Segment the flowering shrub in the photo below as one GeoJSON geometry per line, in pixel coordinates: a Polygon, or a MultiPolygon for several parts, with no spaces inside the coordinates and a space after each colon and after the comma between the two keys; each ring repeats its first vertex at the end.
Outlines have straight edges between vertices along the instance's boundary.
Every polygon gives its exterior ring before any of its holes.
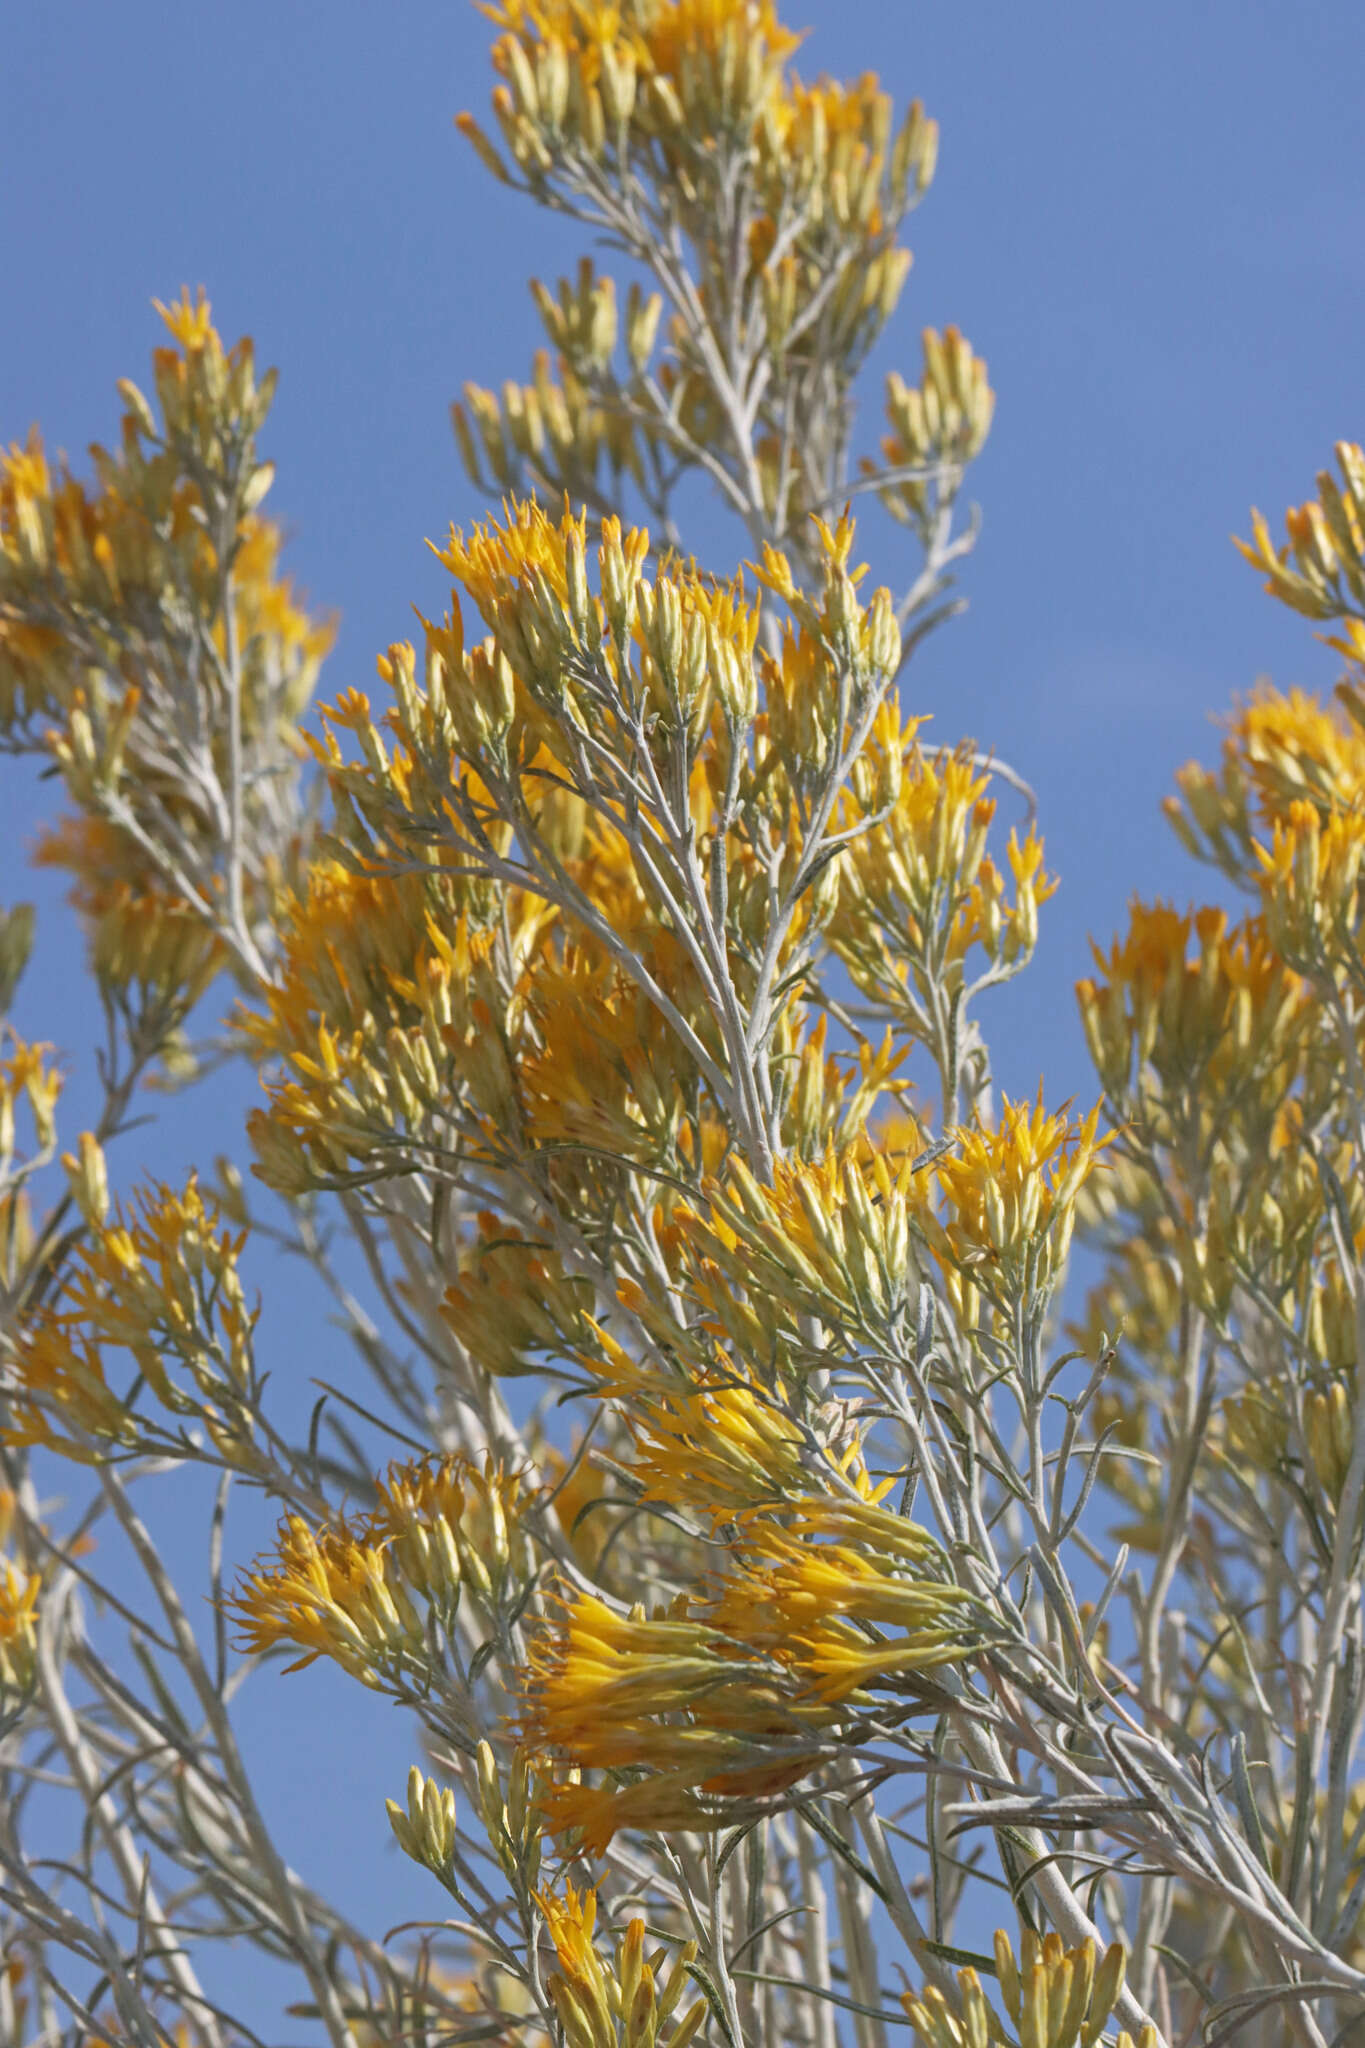
{"type": "MultiPolygon", "coordinates": [[[[1054,880],[1020,779],[973,745],[930,747],[913,704],[916,648],[954,610],[964,476],[992,421],[985,366],[959,332],[926,333],[916,381],[890,376],[879,452],[855,455],[854,381],[906,281],[902,223],[932,183],[937,131],[917,102],[899,122],[876,80],[804,82],[769,0],[506,0],[492,6],[495,133],[458,123],[494,176],[592,229],[624,269],[532,287],[549,344],[525,385],[466,391],[453,425],[487,517],[439,543],[450,608],[380,658],[378,688],[307,711],[329,636],[283,577],[259,441],[271,401],[247,340],[225,349],[202,294],[159,309],[169,336],[88,482],[50,465],[36,435],[0,460],[0,732],[58,773],[67,806],[37,855],[69,872],[107,1031],[101,1113],[60,1148],[60,1063],[0,1024],[0,2042],[252,2040],[200,1981],[210,1943],[255,1944],[299,1973],[301,2006],[334,2044],[518,2040],[570,2048],[879,2047],[898,2025],[927,2048],[1156,2048],[1192,2037],[1341,2040],[1365,2011],[1362,1305],[1365,1301],[1365,454],[1347,446],[1278,549],[1259,514],[1246,552],[1278,599],[1327,626],[1347,671],[1334,705],[1264,688],[1232,715],[1220,767],[1183,770],[1171,822],[1246,911],[1139,903],[1078,994],[1099,1083],[1093,1108],[995,1098],[983,1018],[988,992],[1028,966],[1054,880]],[[284,1866],[233,1733],[237,1684],[322,1659],[408,1712],[417,1762],[389,1823],[432,1886],[433,1926],[387,1943],[284,1866]],[[113,1195],[118,1143],[153,1082],[195,1085],[204,1005],[265,1092],[248,1132],[252,1165],[113,1195]],[[294,1436],[257,1357],[263,1245],[313,1263],[365,1378],[294,1436]],[[165,1474],[218,1474],[207,1633],[144,1515],[165,1474]],[[744,526],[752,558],[726,576],[683,556],[674,509],[695,473],[744,526]],[[870,584],[852,504],[872,493],[905,531],[902,587],[870,584]],[[254,1562],[232,1553],[230,1477],[277,1504],[278,1537],[254,1562]],[[117,1526],[141,1573],[140,1593],[102,1581],[92,1526],[117,1526]],[[1078,1230],[1099,1277],[1067,1336],[1060,1293],[1078,1230]],[[133,1663],[112,1659],[93,1620],[111,1607],[131,1633],[133,1663]],[[72,1465],[67,1507],[44,1504],[54,1460],[72,1465]],[[76,1825],[57,1862],[45,1852],[61,1801],[76,1825]]],[[[33,933],[24,905],[0,915],[0,1013],[8,1014],[33,933]]]]}

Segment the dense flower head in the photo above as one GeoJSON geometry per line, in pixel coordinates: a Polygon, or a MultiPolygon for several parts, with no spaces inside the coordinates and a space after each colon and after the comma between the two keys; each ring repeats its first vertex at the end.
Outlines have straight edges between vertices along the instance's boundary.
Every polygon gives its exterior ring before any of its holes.
{"type": "Polygon", "coordinates": [[[649,1615],[640,1605],[626,1612],[594,1593],[566,1594],[559,1617],[534,1640],[524,1706],[524,1739],[556,1764],[543,1798],[555,1826],[586,1829],[585,1845],[601,1847],[619,1826],[716,1826],[741,1802],[780,1794],[837,1749],[844,1721],[880,1693],[913,1708],[941,1668],[961,1663],[981,1641],[981,1619],[970,1596],[950,1580],[933,1538],[850,1483],[846,1499],[831,1486],[802,1498],[740,1508],[730,1568],[649,1615]],[[584,1770],[647,1772],[619,1793],[578,1782],[584,1770]]]}
{"type": "MultiPolygon", "coordinates": [[[[938,133],[917,102],[894,137],[890,101],[871,73],[847,85],[825,78],[808,85],[786,69],[802,38],[782,25],[770,0],[627,0],[624,6],[510,3],[484,9],[504,33],[493,45],[493,64],[505,82],[494,94],[494,111],[510,156],[533,190],[562,176],[577,155],[613,163],[635,156],[647,167],[649,146],[661,151],[691,209],[697,209],[709,182],[706,145],[754,149],[757,191],[771,221],[793,197],[802,203],[802,232],[793,239],[798,254],[816,257],[841,235],[860,233],[873,259],[886,224],[922,195],[933,175],[938,133]]],[[[496,152],[467,114],[459,123],[497,175],[508,175],[496,152]]],[[[792,322],[771,322],[777,342],[792,322]]]]}
{"type": "Polygon", "coordinates": [[[910,1150],[891,1157],[878,1148],[857,1146],[839,1154],[831,1147],[820,1160],[777,1162],[771,1187],[762,1187],[742,1161],[733,1162],[726,1181],[707,1184],[709,1207],[704,1213],[682,1208],[673,1222],[680,1248],[694,1271],[696,1293],[720,1329],[760,1355],[771,1349],[777,1332],[794,1339],[800,1318],[836,1309],[847,1327],[873,1333],[886,1330],[903,1312],[916,1275],[912,1232],[927,1210],[929,1190],[910,1150]],[[737,1309],[746,1299],[759,1325],[737,1323],[737,1309]]]}
{"type": "MultiPolygon", "coordinates": [[[[663,293],[632,284],[619,322],[614,281],[585,267],[555,293],[533,286],[557,364],[541,354],[531,384],[505,383],[499,395],[469,385],[453,416],[463,461],[480,488],[544,489],[613,502],[628,478],[648,499],[661,473],[729,472],[732,502],[750,501],[770,531],[809,554],[801,524],[842,482],[841,442],[853,373],[895,310],[912,260],[896,235],[933,180],[939,131],[916,99],[897,126],[891,99],[874,76],[803,81],[789,65],[801,39],[782,25],[770,0],[627,0],[621,5],[557,3],[486,7],[496,25],[494,113],[505,155],[467,113],[457,123],[489,170],[546,204],[614,223],[613,239],[656,271],[663,293]],[[766,368],[738,449],[729,357],[762,343],[766,368]],[[686,300],[653,259],[665,213],[687,254],[686,300]],[[660,329],[665,297],[674,311],[660,329]]],[[[989,398],[980,364],[955,330],[928,336],[919,432],[934,452],[909,466],[933,477],[927,492],[905,470],[899,437],[886,502],[927,534],[989,426],[989,398]]],[[[892,425],[914,429],[893,403],[892,425]]]]}
{"type": "Polygon", "coordinates": [[[301,758],[296,726],[332,637],[332,626],[309,617],[280,567],[282,532],[258,511],[273,476],[254,446],[270,405],[274,377],[257,380],[250,340],[225,351],[203,296],[160,310],[175,345],[153,355],[157,408],[129,381],[119,385],[125,408],[118,450],[92,449],[93,481],[49,464],[39,433],[0,456],[0,727],[11,744],[54,757],[80,816],[48,839],[48,857],[74,874],[76,903],[89,922],[97,969],[110,985],[178,983],[187,1004],[227,956],[213,951],[213,929],[234,919],[237,964],[252,962],[278,872],[299,858],[300,820],[290,797],[301,758]],[[139,951],[133,928],[144,916],[159,930],[139,951]],[[242,811],[235,834],[224,833],[231,803],[242,811]],[[196,944],[187,917],[210,929],[196,944]]]}
{"type": "Polygon", "coordinates": [[[710,2011],[705,1997],[694,1998],[676,2025],[668,2027],[690,1978],[689,1967],[696,1954],[696,1942],[682,1944],[666,1977],[662,1973],[668,1950],[659,1949],[646,1959],[644,1920],[630,1918],[616,1946],[614,1959],[603,1958],[596,1941],[598,1896],[591,1887],[579,1890],[566,1878],[561,1894],[547,1887],[536,1895],[558,1966],[546,1983],[570,2048],[654,2048],[685,2048],[710,2011]]]}
{"type": "MultiPolygon", "coordinates": [[[[490,496],[515,488],[524,473],[553,492],[564,491],[575,497],[596,496],[606,485],[618,496],[628,480],[640,483],[644,474],[640,430],[629,417],[596,399],[588,382],[561,356],[557,371],[547,350],[536,351],[530,384],[505,381],[497,393],[470,382],[463,387],[463,402],[452,405],[452,420],[462,460],[473,481],[490,496]]],[[[635,351],[647,355],[653,334],[638,316],[628,330],[635,351]]],[[[614,343],[615,309],[614,292],[610,304],[612,334],[606,350],[614,343]]],[[[590,338],[586,345],[596,355],[603,340],[590,338]]],[[[657,324],[659,301],[655,299],[652,326],[657,324]]],[[[598,306],[607,303],[600,290],[594,295],[598,306]]]]}
{"type": "Polygon", "coordinates": [[[779,93],[783,65],[800,40],[780,25],[770,0],[627,0],[625,7],[577,4],[577,0],[507,0],[484,11],[507,32],[494,44],[493,64],[509,82],[493,102],[511,151],[523,170],[542,173],[549,168],[548,137],[561,132],[595,154],[622,123],[635,120],[646,135],[670,137],[673,129],[691,127],[697,139],[722,129],[738,135],[751,131],[768,95],[779,93]]]}
{"type": "Polygon", "coordinates": [[[482,971],[490,943],[463,913],[458,892],[437,875],[368,876],[329,861],[311,868],[305,889],[283,908],[281,972],[263,994],[263,1009],[241,1012],[240,1025],[268,1067],[270,1106],[254,1123],[262,1173],[276,1186],[375,1171],[402,1172],[408,1164],[393,1143],[397,1131],[410,1131],[417,1140],[430,1130],[431,1105],[447,1092],[452,1055],[473,1048],[478,1033],[502,1007],[492,976],[482,971]]]}
{"type": "Polygon", "coordinates": [[[1267,1117],[1277,1113],[1295,1071],[1311,1004],[1303,980],[1286,965],[1263,916],[1232,923],[1225,911],[1212,905],[1181,913],[1168,903],[1133,900],[1127,932],[1105,952],[1093,947],[1099,977],[1078,983],[1078,999],[1091,1053],[1111,1098],[1120,1108],[1189,1125],[1192,1117],[1206,1127],[1237,1111],[1247,1115],[1259,1100],[1267,1117]]]}
{"type": "MultiPolygon", "coordinates": [[[[700,1333],[659,1330],[665,1344],[688,1355],[695,1369],[686,1373],[661,1371],[657,1358],[636,1359],[602,1325],[594,1326],[595,1352],[580,1351],[580,1363],[593,1374],[599,1393],[617,1403],[633,1442],[632,1468],[646,1501],[657,1501],[712,1526],[749,1512],[777,1508],[794,1515],[836,1486],[848,1502],[875,1503],[892,1482],[874,1483],[866,1468],[861,1430],[836,1400],[800,1410],[780,1376],[762,1380],[743,1360],[762,1354],[759,1342],[736,1341],[731,1359],[704,1323],[700,1333]]],[[[654,1327],[649,1306],[628,1286],[622,1296],[636,1307],[646,1328],[654,1327]]]]}
{"type": "Polygon", "coordinates": [[[833,1615],[807,1625],[809,1572],[773,1570],[736,1579],[713,1605],[693,1613],[685,1606],[666,1617],[621,1619],[590,1595],[574,1602],[549,1649],[535,1649],[525,1726],[528,1740],[570,1769],[552,1772],[541,1798],[547,1818],[555,1829],[582,1830],[584,1848],[601,1850],[619,1828],[708,1829],[743,1815],[747,1803],[778,1797],[839,1750],[840,1730],[877,1689],[915,1702],[936,1670],[968,1656],[973,1638],[942,1589],[890,1599],[885,1585],[859,1586],[866,1569],[850,1554],[844,1576],[833,1562],[822,1573],[862,1608],[851,1621],[833,1615]],[[583,1770],[644,1773],[625,1783],[583,1784],[578,1774],[583,1770]],[[903,1632],[886,1636],[869,1623],[873,1607],[903,1632]],[[781,1647],[767,1639],[769,1630],[782,1632],[781,1647]]]}
{"type": "Polygon", "coordinates": [[[1301,799],[1290,804],[1286,816],[1274,824],[1271,846],[1254,846],[1268,927],[1286,957],[1307,971],[1331,972],[1339,958],[1355,969],[1359,953],[1359,875],[1365,844],[1365,815],[1335,811],[1324,820],[1316,804],[1301,799]]]}
{"type": "Polygon", "coordinates": [[[167,1416],[196,1418],[223,1449],[251,1466],[256,1391],[253,1338],[257,1310],[249,1304],[238,1266],[246,1234],[224,1226],[218,1206],[192,1177],[182,1190],[153,1183],[111,1211],[102,1149],[88,1132],[64,1163],[87,1230],[59,1296],[29,1320],[8,1364],[12,1442],[46,1444],[76,1458],[97,1459],[105,1445],[138,1443],[145,1425],[129,1398],[143,1382],[167,1416]],[[133,1385],[122,1391],[109,1377],[121,1353],[136,1371],[133,1385]]]}
{"type": "Polygon", "coordinates": [[[853,839],[842,859],[838,913],[830,925],[831,942],[861,991],[889,1008],[904,1029],[926,1044],[935,1043],[934,988],[974,989],[1011,976],[1025,967],[1037,943],[1039,907],[1054,894],[1058,881],[1043,868],[1043,843],[1032,824],[1023,838],[1012,827],[1004,854],[1008,880],[987,848],[996,811],[989,768],[969,744],[929,754],[920,743],[921,718],[901,719],[890,701],[882,708],[853,778],[843,816],[853,839]]]}
{"type": "MultiPolygon", "coordinates": [[[[136,668],[111,625],[125,609],[154,618],[147,650],[169,654],[175,629],[160,613],[167,585],[184,580],[207,607],[221,651],[225,621],[212,610],[225,569],[205,517],[204,487],[191,479],[184,459],[191,446],[207,472],[234,486],[249,443],[268,411],[273,386],[256,382],[250,340],[225,355],[203,299],[160,310],[178,345],[155,352],[156,389],[163,413],[160,424],[137,387],[125,382],[121,446],[117,454],[95,448],[95,484],[82,485],[64,465],[53,471],[36,428],[27,443],[0,454],[0,708],[8,686],[48,709],[62,710],[80,681],[78,649],[63,623],[40,628],[36,618],[77,609],[96,633],[91,648],[110,653],[116,677],[136,668]]],[[[251,656],[244,710],[268,716],[265,698],[282,684],[286,717],[301,711],[333,632],[299,607],[291,581],[279,572],[280,530],[249,506],[239,507],[232,533],[231,567],[236,581],[237,631],[251,656]]],[[[261,500],[270,481],[269,466],[246,472],[239,488],[261,500]]]]}
{"type": "Polygon", "coordinates": [[[1259,890],[1301,939],[1315,919],[1335,917],[1341,907],[1344,884],[1341,862],[1347,857],[1365,795],[1365,731],[1348,709],[1326,708],[1318,698],[1295,688],[1285,694],[1263,685],[1232,716],[1218,772],[1192,762],[1177,775],[1180,797],[1166,800],[1166,811],[1186,845],[1200,857],[1211,860],[1246,890],[1259,890]],[[1297,868],[1293,907],[1284,897],[1284,881],[1297,868]],[[1321,884],[1329,893],[1315,909],[1315,893],[1321,884]],[[1325,867],[1319,851],[1325,842],[1330,850],[1325,867]]]}
{"type": "Polygon", "coordinates": [[[342,1525],[315,1530],[300,1516],[291,1516],[280,1528],[275,1552],[244,1577],[228,1606],[240,1625],[242,1646],[256,1655],[282,1645],[304,1652],[288,1669],[301,1669],[326,1654],[366,1686],[379,1687],[386,1672],[421,1658],[426,1643],[423,1622],[402,1579],[386,1563],[386,1547],[342,1525]]]}
{"type": "Polygon", "coordinates": [[[395,1836],[404,1852],[439,1875],[451,1863],[456,1833],[456,1810],[454,1792],[427,1777],[414,1765],[409,1772],[406,1811],[391,1799],[385,1803],[395,1836]]]}
{"type": "Polygon", "coordinates": [[[1318,473],[1318,497],[1287,513],[1287,545],[1277,550],[1261,513],[1252,513],[1253,541],[1236,543],[1247,560],[1267,575],[1266,590],[1291,608],[1315,620],[1344,618],[1353,613],[1358,621],[1365,612],[1365,452],[1358,445],[1343,441],[1335,448],[1341,477],[1340,484],[1328,470],[1318,473]]]}
{"type": "Polygon", "coordinates": [[[958,1130],[954,1145],[936,1161],[934,1170],[946,1202],[943,1219],[926,1218],[922,1228],[942,1261],[949,1288],[976,1289],[990,1297],[1011,1300],[1055,1284],[1065,1262],[1075,1224],[1078,1196],[1111,1138],[1098,1135],[1099,1104],[1083,1120],[1044,1110],[1041,1089],[1035,1103],[1002,1101],[999,1123],[958,1130]]]}
{"type": "MultiPolygon", "coordinates": [[[[1093,1937],[1069,1949],[1055,1931],[1041,1938],[1032,1928],[1025,1928],[1017,1958],[1008,1933],[998,1930],[994,1938],[994,1979],[1005,2020],[987,2000],[977,1968],[969,1966],[957,1971],[955,1992],[930,1982],[919,1992],[904,1992],[901,2001],[920,2048],[976,2048],[988,2041],[1009,2041],[1007,2026],[1015,2028],[1021,2048],[1091,2048],[1105,2030],[1124,1984],[1128,1950],[1117,1941],[1102,1952],[1093,1937]]],[[[1118,2042],[1134,2048],[1130,2035],[1121,2029],[1118,2042]]],[[[1143,2029],[1155,2041],[1155,2029],[1143,2029]]]]}
{"type": "Polygon", "coordinates": [[[718,1370],[711,1381],[683,1381],[672,1387],[655,1375],[636,1370],[628,1378],[605,1382],[624,1402],[638,1451],[634,1469],[643,1484],[643,1498],[685,1508],[715,1524],[749,1508],[788,1498],[801,1490],[808,1437],[793,1421],[780,1384],[770,1396],[761,1386],[718,1370]]]}
{"type": "Polygon", "coordinates": [[[393,1467],[376,1488],[376,1506],[357,1520],[340,1515],[315,1527],[297,1513],[281,1522],[274,1550],[258,1559],[225,1604],[240,1628],[243,1645],[257,1654],[281,1646],[302,1650],[294,1671],[326,1655],[371,1689],[427,1678],[430,1662],[429,1614],[451,1623],[465,1596],[484,1615],[521,1590],[532,1565],[522,1524],[523,1482],[489,1459],[481,1470],[464,1457],[452,1456],[393,1467]]]}
{"type": "MultiPolygon", "coordinates": [[[[941,335],[931,327],[922,332],[923,367],[918,384],[911,385],[895,370],[887,378],[885,408],[890,432],[881,440],[880,451],[885,469],[896,478],[878,491],[883,504],[899,522],[920,531],[957,489],[963,469],[980,452],[990,431],[995,401],[985,362],[957,328],[950,326],[941,335]]],[[[863,474],[875,478],[877,465],[864,457],[863,474]]]]}
{"type": "MultiPolygon", "coordinates": [[[[329,710],[318,755],[332,785],[348,845],[346,863],[319,867],[284,910],[283,971],[247,1031],[276,1069],[270,1111],[255,1124],[263,1172],[278,1186],[343,1185],[414,1172],[440,1155],[477,1159],[501,1213],[497,1176],[534,1170],[597,1231],[629,1192],[608,1158],[689,1183],[725,1143],[734,1008],[716,1000],[718,971],[746,1004],[785,974],[793,994],[837,903],[838,863],[824,860],[802,877],[810,836],[830,823],[827,801],[813,818],[819,778],[851,759],[897,664],[899,643],[884,591],[864,605],[850,567],[853,521],[817,522],[825,590],[775,658],[757,654],[760,613],[739,579],[722,584],[672,560],[647,575],[648,537],[602,520],[592,589],[586,515],[523,503],[449,545],[442,557],[492,630],[482,647],[467,647],[457,598],[442,626],[428,625],[424,676],[411,649],[393,648],[384,669],[397,701],[385,721],[355,692],[329,710]],[[682,805],[722,923],[716,938],[695,930],[673,808],[682,805]],[[774,887],[790,892],[781,947],[762,955],[774,887]]],[[[804,1152],[858,1127],[894,1068],[894,1052],[861,1048],[853,1097],[790,993],[766,1030],[772,1053],[793,1075],[782,1126],[804,1152]]],[[[770,548],[760,577],[789,602],[797,595],[790,563],[770,548]]],[[[483,1254],[471,1245],[452,1308],[475,1304],[483,1254]]],[[[1037,861],[1015,848],[1022,918],[1037,861]]]]}

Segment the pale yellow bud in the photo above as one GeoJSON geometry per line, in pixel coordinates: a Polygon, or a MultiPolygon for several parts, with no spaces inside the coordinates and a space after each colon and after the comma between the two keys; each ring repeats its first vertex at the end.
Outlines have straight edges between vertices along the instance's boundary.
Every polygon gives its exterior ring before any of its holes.
{"type": "Polygon", "coordinates": [[[106,1162],[102,1149],[91,1132],[80,1134],[78,1155],[64,1154],[62,1162],[67,1174],[73,1197],[87,1225],[93,1230],[101,1229],[109,1213],[109,1191],[106,1162]]]}
{"type": "Polygon", "coordinates": [[[623,43],[605,43],[601,49],[600,89],[604,113],[614,129],[629,122],[634,108],[636,89],[636,69],[634,56],[628,45],[623,43]]]}
{"type": "Polygon", "coordinates": [[[386,1807],[394,1833],[405,1853],[415,1861],[438,1873],[447,1870],[453,1857],[456,1838],[456,1816],[454,1792],[425,1777],[415,1764],[409,1772],[406,1813],[394,1800],[386,1801],[386,1807]]]}
{"type": "Polygon", "coordinates": [[[662,309],[662,295],[653,292],[646,299],[637,283],[631,282],[627,300],[626,343],[628,356],[636,374],[642,374],[653,351],[662,309]]]}

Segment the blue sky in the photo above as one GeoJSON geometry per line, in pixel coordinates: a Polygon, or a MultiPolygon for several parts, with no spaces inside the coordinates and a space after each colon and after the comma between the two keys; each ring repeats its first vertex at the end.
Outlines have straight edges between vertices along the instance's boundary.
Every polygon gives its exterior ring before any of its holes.
{"type": "MultiPolygon", "coordinates": [[[[1091,1092],[1070,986],[1087,967],[1087,933],[1108,936],[1133,890],[1186,897],[1201,884],[1157,814],[1176,765],[1217,745],[1210,719],[1262,673],[1327,689],[1334,665],[1306,628],[1263,597],[1228,541],[1256,502],[1278,523],[1343,437],[1360,437],[1365,227],[1348,127],[1365,55],[1358,5],[1339,0],[1293,10],[1249,0],[1152,0],[1140,9],[1075,0],[926,9],[891,0],[793,0],[784,18],[811,30],[803,70],[879,71],[900,102],[918,94],[943,126],[938,182],[910,229],[916,267],[868,388],[875,412],[880,372],[917,367],[919,326],[957,321],[990,363],[998,422],[974,476],[984,533],[962,582],[972,607],[918,656],[905,695],[947,742],[969,733],[1032,780],[1061,893],[1046,910],[1036,964],[986,1015],[999,1074],[1010,1091],[1091,1092]]],[[[294,574],[342,628],[322,690],[370,684],[375,653],[443,598],[440,573],[422,542],[481,510],[457,463],[446,412],[461,383],[522,375],[540,335],[524,280],[571,270],[580,242],[490,181],[450,125],[456,110],[486,106],[488,25],[462,0],[407,0],[403,7],[244,0],[233,8],[53,3],[8,11],[0,80],[1,440],[20,438],[34,419],[72,457],[116,430],[115,377],[142,377],[159,328],[148,302],[202,281],[226,336],[248,330],[283,378],[267,441],[294,574]]],[[[243,1711],[289,1855],[379,1929],[440,1902],[388,1849],[381,1798],[399,1790],[410,1752],[400,1718],[313,1673],[258,1681],[243,1711]]],[[[25,879],[21,859],[46,798],[7,768],[9,829],[0,845],[0,901],[35,893],[48,911],[24,1019],[86,1059],[78,949],[47,877],[25,879]]],[[[221,1092],[124,1148],[129,1173],[224,1148],[221,1092]]],[[[323,1369],[329,1339],[298,1294],[273,1329],[283,1377],[323,1369]]],[[[868,522],[873,580],[905,581],[895,529],[868,522]]]]}

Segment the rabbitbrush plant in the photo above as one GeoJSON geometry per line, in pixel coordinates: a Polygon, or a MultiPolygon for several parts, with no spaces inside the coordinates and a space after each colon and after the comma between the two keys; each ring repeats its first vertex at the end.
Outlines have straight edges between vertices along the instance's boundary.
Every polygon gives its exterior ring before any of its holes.
{"type": "MultiPolygon", "coordinates": [[[[532,288],[549,342],[528,384],[467,391],[454,427],[488,516],[440,543],[450,611],[381,659],[379,689],[307,711],[328,638],[283,577],[259,440],[271,398],[247,340],[225,350],[202,297],[160,309],[170,336],[87,481],[16,445],[0,471],[0,730],[58,771],[67,806],[39,853],[70,872],[105,1030],[94,1127],[58,1136],[61,1059],[6,1025],[0,1051],[0,1770],[0,2040],[228,2044],[254,2037],[204,1984],[215,1943],[289,1964],[294,2008],[340,2044],[492,2041],[572,2048],[882,2048],[897,2028],[926,2048],[1344,2040],[1365,2014],[1365,1776],[1361,1774],[1365,1247],[1365,455],[1347,446],[1279,550],[1258,518],[1248,552],[1276,596],[1327,627],[1348,668],[1337,706],[1264,690],[1232,715],[1220,768],[1184,770],[1173,822],[1247,913],[1142,904],[1079,993],[1100,1095],[1088,1113],[992,1095],[987,992],[1027,966],[1052,882],[1020,779],[973,744],[931,745],[915,709],[916,648],[953,610],[964,476],[991,424],[985,366],[957,331],[925,334],[920,368],[889,380],[879,453],[855,454],[853,386],[906,281],[900,227],[932,181],[937,131],[917,103],[898,119],[875,81],[803,83],[769,0],[503,0],[493,7],[496,135],[459,121],[491,173],[586,229],[621,267],[532,288]],[[408,1713],[415,1766],[391,1832],[430,1878],[429,1924],[386,1940],[285,1867],[234,1735],[234,1695],[321,1658],[408,1713]],[[120,1138],[156,1083],[189,1087],[226,1057],[255,1066],[266,1104],[212,1172],[111,1197],[120,1138]],[[316,1266],[337,1311],[313,1427],[296,1439],[262,1370],[280,1245],[316,1266]],[[748,558],[720,575],[683,553],[679,490],[709,482],[748,558]],[[200,1561],[156,1548],[158,1489],[203,1474],[210,1616],[200,1561]],[[900,524],[884,587],[858,567],[852,503],[871,494],[900,524]],[[254,1562],[236,1544],[229,1481],[275,1504],[279,1536],[254,1562]],[[1063,1329],[1060,1289],[1078,1228],[1103,1262],[1078,1325],[1063,1329]]],[[[0,925],[0,1012],[9,1009],[31,936],[22,905],[0,925]]]]}

